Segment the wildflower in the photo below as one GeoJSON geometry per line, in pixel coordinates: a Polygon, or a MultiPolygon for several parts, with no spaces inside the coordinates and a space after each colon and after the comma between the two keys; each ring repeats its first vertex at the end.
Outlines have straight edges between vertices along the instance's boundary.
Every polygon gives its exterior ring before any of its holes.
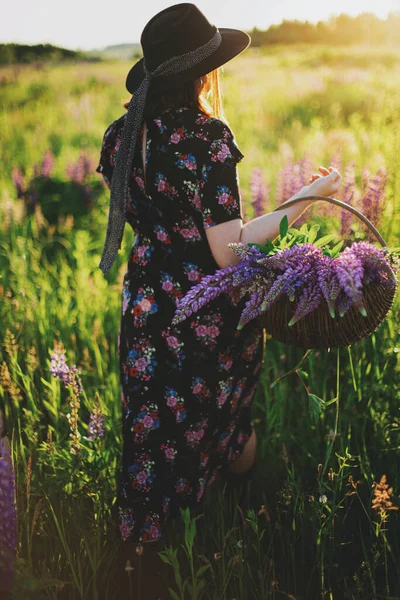
{"type": "Polygon", "coordinates": [[[64,383],[65,387],[73,387],[76,394],[82,393],[83,389],[81,382],[79,369],[73,364],[70,368],[66,363],[66,358],[64,350],[61,346],[57,346],[53,353],[51,355],[50,373],[64,383]]]}
{"type": "Polygon", "coordinates": [[[45,153],[44,154],[41,165],[41,174],[45,177],[49,178],[54,168],[54,157],[50,149],[47,149],[45,153]]]}
{"type": "Polygon", "coordinates": [[[373,483],[374,494],[374,498],[372,502],[372,509],[377,511],[380,516],[381,514],[383,521],[387,521],[388,516],[385,511],[394,511],[399,510],[399,506],[394,506],[390,498],[394,489],[386,483],[387,479],[385,473],[381,478],[380,483],[373,483]]]}
{"type": "Polygon", "coordinates": [[[250,185],[251,197],[251,203],[253,207],[254,211],[254,216],[257,217],[262,215],[267,212],[268,206],[268,201],[269,185],[268,187],[264,184],[263,180],[262,171],[260,168],[254,168],[251,175],[250,185]]]}
{"type": "Polygon", "coordinates": [[[15,476],[10,453],[10,448],[7,436],[0,438],[0,597],[4,593],[6,598],[10,592],[13,583],[17,544],[17,527],[15,497],[15,476]]]}
{"type": "MultiPolygon", "coordinates": [[[[354,194],[356,179],[355,166],[355,162],[353,161],[346,166],[344,173],[343,184],[343,202],[351,206],[355,205],[354,204],[354,194]]],[[[341,209],[341,226],[339,234],[341,236],[349,235],[349,231],[351,222],[354,217],[350,211],[346,209],[341,209]]]]}
{"type": "Polygon", "coordinates": [[[80,372],[76,365],[69,367],[66,363],[66,359],[64,350],[60,344],[55,349],[51,356],[50,372],[61,381],[64,383],[65,387],[71,389],[72,393],[70,400],[71,412],[66,415],[71,431],[70,436],[71,440],[70,444],[70,454],[79,454],[81,449],[80,444],[81,435],[78,429],[78,424],[79,420],[78,416],[80,405],[79,395],[83,390],[79,374],[80,372]]]}
{"type": "Polygon", "coordinates": [[[348,478],[348,482],[347,486],[351,486],[353,489],[353,491],[350,491],[346,493],[346,496],[350,496],[356,494],[357,492],[357,487],[361,482],[360,480],[356,482],[355,483],[351,474],[350,474],[348,478]]]}
{"type": "Polygon", "coordinates": [[[220,561],[220,560],[222,556],[221,552],[216,552],[218,553],[214,553],[214,559],[216,562],[220,561]]]}
{"type": "Polygon", "coordinates": [[[238,331],[249,321],[261,315],[285,295],[293,302],[297,297],[297,306],[288,326],[292,325],[316,309],[323,301],[327,303],[331,317],[335,317],[335,311],[342,317],[353,304],[364,317],[366,312],[363,302],[363,291],[368,283],[376,283],[392,290],[396,285],[396,278],[384,252],[367,242],[359,242],[346,249],[334,259],[322,253],[321,248],[310,243],[298,244],[273,253],[266,254],[257,247],[239,243],[229,243],[229,247],[239,256],[240,262],[236,265],[230,265],[202,278],[199,283],[191,287],[184,297],[180,298],[172,323],[175,325],[203,307],[209,302],[223,293],[228,293],[236,302],[246,295],[248,296],[237,327],[238,331]]]}
{"type": "Polygon", "coordinates": [[[99,412],[91,412],[90,416],[89,427],[90,434],[88,437],[89,440],[92,440],[104,436],[104,427],[103,423],[105,416],[99,412]]]}
{"type": "Polygon", "coordinates": [[[26,189],[26,185],[25,180],[20,169],[16,166],[14,166],[12,172],[12,177],[14,185],[16,189],[17,195],[18,198],[22,198],[26,189]]]}
{"type": "Polygon", "coordinates": [[[319,498],[319,502],[323,504],[327,503],[327,499],[328,500],[326,495],[321,495],[319,498]]]}

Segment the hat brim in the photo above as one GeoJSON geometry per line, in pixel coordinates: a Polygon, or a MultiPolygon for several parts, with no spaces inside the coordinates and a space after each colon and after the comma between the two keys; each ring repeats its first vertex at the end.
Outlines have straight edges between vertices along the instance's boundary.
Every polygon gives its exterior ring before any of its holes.
{"type": "MultiPolygon", "coordinates": [[[[250,45],[251,39],[249,35],[243,31],[237,29],[223,28],[218,28],[222,38],[221,44],[213,54],[199,63],[189,69],[172,76],[164,77],[157,77],[151,81],[151,91],[160,91],[173,88],[185,81],[192,79],[196,79],[210,72],[226,63],[244,50],[250,45]]],[[[138,87],[144,78],[144,57],[135,63],[128,73],[126,80],[126,88],[132,95],[138,87]]]]}

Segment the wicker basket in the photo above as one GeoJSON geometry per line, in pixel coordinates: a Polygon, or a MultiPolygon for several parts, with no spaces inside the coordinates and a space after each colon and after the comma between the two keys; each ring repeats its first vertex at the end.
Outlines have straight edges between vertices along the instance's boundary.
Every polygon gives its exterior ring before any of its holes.
{"type": "MultiPolygon", "coordinates": [[[[363,301],[367,314],[365,318],[352,305],[342,318],[337,314],[333,319],[330,315],[327,304],[323,302],[314,310],[309,313],[289,328],[288,324],[296,308],[286,295],[278,302],[272,305],[261,317],[262,326],[271,337],[279,341],[302,348],[317,349],[323,349],[346,346],[358,342],[375,331],[384,320],[392,306],[397,288],[398,281],[393,269],[391,269],[396,285],[392,290],[388,290],[381,285],[371,284],[363,292],[363,301]]],[[[323,200],[337,205],[350,211],[362,220],[372,231],[382,246],[387,246],[383,238],[369,220],[355,208],[334,198],[322,196],[308,196],[288,201],[278,207],[273,212],[287,208],[289,205],[309,199],[323,200]]]]}

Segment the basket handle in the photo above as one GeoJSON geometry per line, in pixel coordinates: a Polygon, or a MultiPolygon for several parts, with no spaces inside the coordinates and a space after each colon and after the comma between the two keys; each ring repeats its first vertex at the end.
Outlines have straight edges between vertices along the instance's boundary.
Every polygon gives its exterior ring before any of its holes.
{"type": "Polygon", "coordinates": [[[324,200],[331,203],[335,204],[343,208],[348,210],[354,214],[368,226],[376,237],[382,246],[386,247],[387,245],[385,241],[378,231],[370,221],[359,211],[353,207],[348,204],[334,198],[330,197],[320,196],[315,195],[306,196],[292,199],[286,201],[273,210],[272,212],[283,209],[290,205],[310,199],[320,200],[324,200]]]}

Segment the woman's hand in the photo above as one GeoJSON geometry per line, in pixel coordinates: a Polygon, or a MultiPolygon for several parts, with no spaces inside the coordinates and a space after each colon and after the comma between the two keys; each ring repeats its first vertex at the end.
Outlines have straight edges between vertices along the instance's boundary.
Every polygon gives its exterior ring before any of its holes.
{"type": "Polygon", "coordinates": [[[316,195],[330,197],[334,196],[338,192],[342,178],[339,172],[335,168],[331,167],[327,169],[323,167],[319,167],[320,173],[315,173],[310,177],[308,186],[307,187],[309,195],[316,195]]]}

